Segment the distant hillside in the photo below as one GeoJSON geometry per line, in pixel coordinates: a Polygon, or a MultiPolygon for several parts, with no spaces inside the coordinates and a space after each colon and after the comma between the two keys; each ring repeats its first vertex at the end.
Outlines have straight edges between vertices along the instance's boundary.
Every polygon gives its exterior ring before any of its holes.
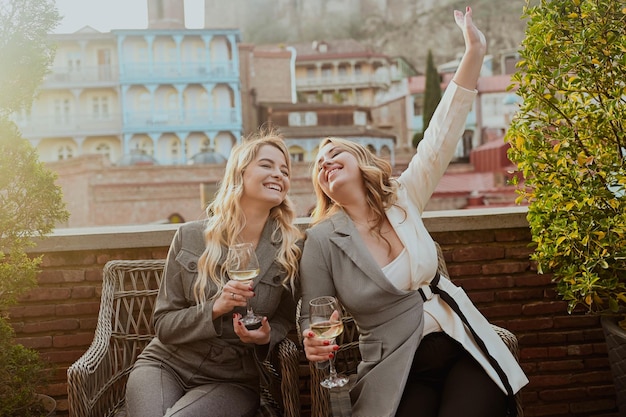
{"type": "Polygon", "coordinates": [[[472,6],[476,22],[486,35],[489,45],[489,53],[497,55],[502,51],[516,49],[523,39],[526,22],[520,19],[525,0],[417,0],[228,0],[205,0],[205,27],[235,27],[241,29],[244,42],[263,43],[295,42],[328,39],[354,38],[369,45],[376,51],[394,56],[401,55],[414,65],[417,70],[423,72],[428,49],[432,50],[436,65],[447,62],[463,51],[463,40],[453,20],[452,10],[456,9],[463,10],[468,3],[472,6]]]}

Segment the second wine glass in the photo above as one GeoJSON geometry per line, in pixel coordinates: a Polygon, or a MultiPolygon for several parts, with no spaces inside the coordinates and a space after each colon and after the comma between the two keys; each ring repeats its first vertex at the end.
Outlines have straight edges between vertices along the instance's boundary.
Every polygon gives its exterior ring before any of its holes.
{"type": "MultiPolygon", "coordinates": [[[[259,264],[252,243],[242,243],[230,246],[228,252],[226,263],[228,272],[230,279],[246,283],[251,284],[253,279],[260,273],[259,264]]],[[[262,317],[255,314],[252,309],[248,300],[246,300],[246,315],[239,320],[247,327],[252,328],[257,327],[261,323],[262,317]]]]}
{"type": "MultiPolygon", "coordinates": [[[[312,299],[309,303],[310,323],[310,330],[314,333],[316,337],[324,339],[334,343],[335,338],[343,332],[343,323],[342,319],[341,308],[335,297],[329,296],[323,296],[312,299]]],[[[320,383],[325,388],[343,387],[348,381],[348,377],[337,373],[334,364],[334,359],[329,359],[329,376],[320,383]]]]}

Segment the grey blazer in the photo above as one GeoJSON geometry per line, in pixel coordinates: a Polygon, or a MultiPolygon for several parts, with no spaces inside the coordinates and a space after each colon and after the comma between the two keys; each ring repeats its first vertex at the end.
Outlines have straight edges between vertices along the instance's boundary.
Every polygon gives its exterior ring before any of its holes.
{"type": "MultiPolygon", "coordinates": [[[[251,305],[256,313],[268,317],[271,328],[270,345],[259,346],[242,343],[234,332],[231,313],[212,320],[213,301],[208,301],[203,309],[194,300],[193,287],[198,275],[198,260],[204,250],[204,222],[200,221],[188,223],[181,226],[176,233],[169,250],[163,279],[156,302],[154,317],[157,335],[143,351],[136,366],[140,366],[145,361],[156,361],[176,373],[185,386],[190,387],[215,382],[231,382],[244,384],[258,391],[259,383],[258,361],[264,360],[271,349],[285,337],[290,330],[294,328],[295,304],[292,294],[281,284],[285,276],[274,261],[278,243],[270,241],[274,225],[271,219],[265,226],[256,251],[260,265],[260,274],[254,281],[255,297],[251,299],[251,305]]],[[[214,283],[208,290],[209,297],[217,291],[214,283]]],[[[238,313],[246,314],[243,308],[237,308],[238,313]]],[[[226,250],[220,262],[225,260],[226,250]]]]}

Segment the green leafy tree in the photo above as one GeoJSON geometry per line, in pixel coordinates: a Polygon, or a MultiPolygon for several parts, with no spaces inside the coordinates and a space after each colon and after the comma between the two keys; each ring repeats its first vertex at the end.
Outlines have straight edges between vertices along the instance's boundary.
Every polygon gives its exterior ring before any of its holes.
{"type": "Polygon", "coordinates": [[[429,49],[427,57],[427,62],[425,80],[425,88],[423,106],[423,131],[425,131],[429,125],[433,115],[441,99],[441,79],[433,60],[432,52],[429,49]]]}
{"type": "Polygon", "coordinates": [[[528,24],[520,55],[522,59],[513,80],[523,101],[505,137],[511,145],[509,157],[516,164],[524,179],[519,189],[520,199],[529,201],[528,219],[536,248],[532,256],[541,272],[552,272],[559,293],[568,303],[570,312],[579,304],[591,311],[617,311],[626,304],[626,124],[626,5],[623,1],[607,0],[582,0],[554,1],[542,0],[537,6],[526,6],[524,14],[528,24]]]}
{"type": "Polygon", "coordinates": [[[55,183],[56,176],[41,163],[35,150],[27,140],[23,139],[14,123],[0,119],[0,249],[0,312],[15,303],[18,297],[36,284],[36,276],[40,259],[27,256],[26,249],[33,245],[33,237],[43,236],[51,232],[58,222],[66,220],[68,216],[63,203],[61,189],[55,183]]]}
{"type": "Polygon", "coordinates": [[[9,118],[12,113],[30,106],[37,87],[41,82],[54,56],[54,48],[48,42],[48,33],[58,24],[59,16],[52,0],[1,0],[0,5],[0,120],[0,416],[15,417],[42,416],[34,391],[45,381],[44,364],[36,351],[13,342],[14,334],[7,317],[8,307],[16,303],[20,296],[37,285],[36,276],[41,259],[29,257],[25,251],[33,245],[33,238],[50,233],[57,223],[65,221],[68,217],[62,198],[61,189],[55,183],[55,176],[38,159],[37,153],[30,143],[22,137],[17,127],[9,118]]]}
{"type": "Polygon", "coordinates": [[[0,67],[0,117],[4,117],[14,111],[30,106],[36,89],[40,84],[54,57],[54,49],[50,43],[47,34],[55,28],[59,21],[60,17],[53,0],[1,0],[0,5],[0,54],[1,58],[0,67]]]}

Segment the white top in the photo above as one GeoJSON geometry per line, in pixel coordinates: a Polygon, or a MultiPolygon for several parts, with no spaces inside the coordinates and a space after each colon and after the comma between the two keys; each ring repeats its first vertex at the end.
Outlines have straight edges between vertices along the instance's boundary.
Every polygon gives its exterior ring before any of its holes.
{"type": "MultiPolygon", "coordinates": [[[[401,290],[409,290],[411,286],[409,254],[405,247],[400,254],[388,264],[381,269],[392,285],[401,290]]],[[[425,309],[424,312],[424,323],[423,334],[424,336],[430,333],[439,332],[443,330],[433,315],[425,309]]],[[[435,294],[434,296],[425,302],[429,303],[433,302],[440,303],[440,297],[435,294]]]]}

